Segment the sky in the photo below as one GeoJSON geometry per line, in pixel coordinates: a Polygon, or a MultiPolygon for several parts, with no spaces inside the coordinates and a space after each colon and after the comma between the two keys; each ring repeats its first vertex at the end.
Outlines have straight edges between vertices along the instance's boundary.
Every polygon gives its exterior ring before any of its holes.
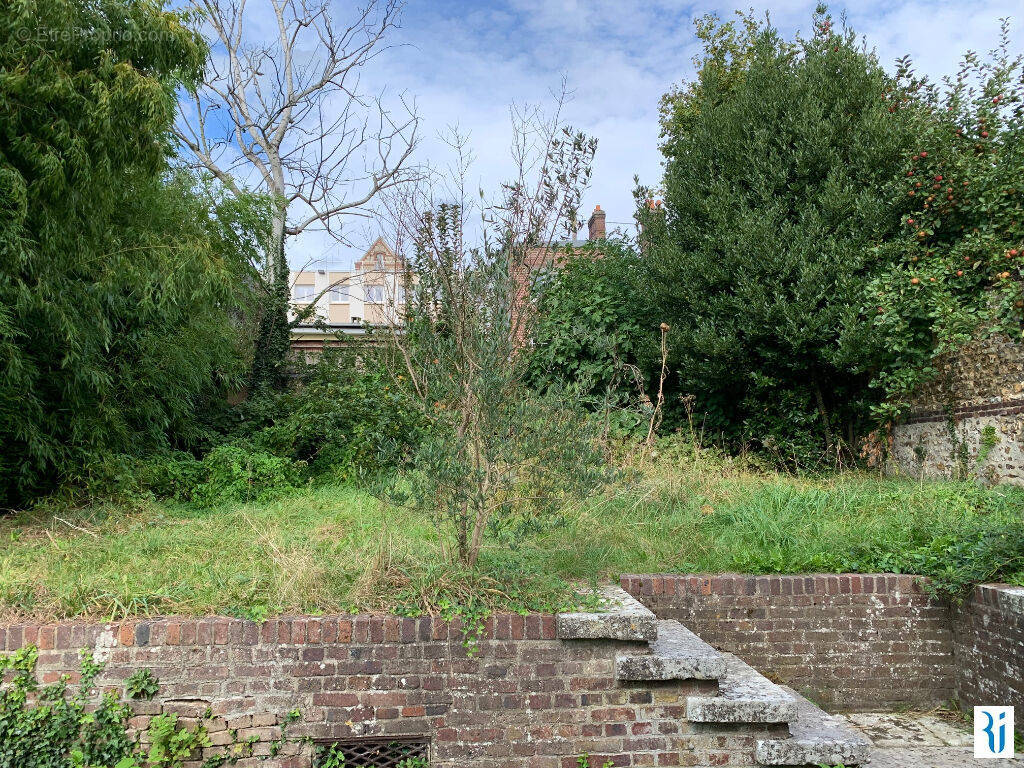
{"type": "MultiPolygon", "coordinates": [[[[632,227],[632,191],[634,174],[647,184],[657,185],[662,172],[658,145],[658,100],[664,92],[693,75],[692,59],[698,50],[692,22],[707,12],[729,17],[736,7],[750,8],[749,0],[736,5],[718,0],[685,3],[678,0],[490,0],[481,3],[450,0],[408,0],[399,29],[390,38],[391,47],[371,64],[363,86],[414,98],[422,120],[423,139],[415,159],[443,166],[451,156],[438,136],[453,124],[468,135],[476,160],[469,177],[485,189],[495,189],[512,167],[508,148],[511,135],[509,109],[510,103],[552,105],[551,93],[565,79],[572,97],[565,111],[566,121],[599,140],[593,176],[582,205],[584,219],[598,203],[606,211],[610,229],[632,227]]],[[[935,78],[952,73],[964,51],[990,49],[997,41],[1000,17],[1011,17],[1015,48],[1024,51],[1024,4],[1019,0],[963,1],[934,0],[868,1],[829,4],[834,19],[845,18],[889,68],[900,55],[910,54],[918,71],[935,78]]],[[[353,245],[347,248],[312,235],[293,250],[291,261],[321,265],[350,262],[376,235],[372,224],[361,220],[348,229],[353,245]]],[[[759,15],[769,11],[772,22],[788,36],[798,31],[809,34],[816,2],[797,0],[752,5],[759,15]]],[[[338,18],[344,21],[347,0],[337,1],[338,18]]]]}

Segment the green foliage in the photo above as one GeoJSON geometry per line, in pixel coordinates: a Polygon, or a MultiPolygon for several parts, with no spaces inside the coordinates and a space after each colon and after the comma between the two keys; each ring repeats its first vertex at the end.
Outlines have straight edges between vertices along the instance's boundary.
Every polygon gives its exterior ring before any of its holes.
{"type": "Polygon", "coordinates": [[[257,620],[284,613],[398,612],[404,615],[444,614],[469,620],[488,611],[556,613],[579,605],[578,585],[617,579],[621,573],[700,572],[790,573],[899,571],[936,575],[947,557],[971,568],[972,551],[981,559],[975,574],[1024,586],[1024,569],[996,548],[999,538],[982,539],[981,532],[1005,529],[1008,545],[1024,508],[1024,489],[1007,486],[983,487],[971,482],[921,482],[854,472],[796,476],[773,471],[756,454],[737,458],[674,438],[661,438],[641,456],[634,453],[622,471],[630,480],[570,500],[553,515],[504,538],[489,538],[474,568],[451,563],[449,533],[415,508],[393,507],[358,486],[312,487],[260,504],[228,504],[212,509],[166,502],[101,505],[44,516],[41,509],[0,521],[0,612],[50,618],[229,613],[257,620]],[[944,548],[963,541],[964,555],[948,556],[944,548]],[[183,557],[182,552],[204,552],[203,558],[183,557]]]}
{"type": "Polygon", "coordinates": [[[107,0],[98,4],[59,0],[30,0],[2,6],[0,17],[0,297],[0,507],[20,506],[61,483],[89,482],[89,466],[111,452],[136,454],[159,448],[196,443],[196,415],[237,377],[243,360],[235,312],[248,285],[237,241],[196,178],[167,170],[174,88],[197,81],[207,52],[201,40],[183,25],[183,16],[146,0],[107,0]]]}
{"type": "Polygon", "coordinates": [[[645,202],[651,193],[638,189],[640,222],[650,271],[647,291],[661,318],[670,324],[670,364],[678,371],[673,394],[696,396],[695,412],[707,415],[703,426],[732,444],[777,445],[776,455],[789,464],[813,464],[828,448],[833,455],[860,429],[868,408],[864,362],[877,356],[876,341],[860,315],[864,285],[879,270],[881,257],[870,246],[901,234],[900,205],[887,189],[915,144],[917,123],[905,110],[890,111],[891,98],[900,96],[898,84],[858,42],[852,29],[835,30],[827,16],[817,14],[812,38],[787,42],[769,25],[741,15],[739,27],[707,17],[697,28],[706,50],[695,83],[666,95],[662,112],[665,208],[645,202]]]}
{"type": "Polygon", "coordinates": [[[205,726],[201,723],[191,727],[179,727],[177,713],[155,715],[149,724],[149,734],[152,741],[149,749],[145,755],[146,765],[155,768],[179,768],[195,751],[211,745],[205,726]]]}
{"type": "Polygon", "coordinates": [[[159,682],[149,669],[144,668],[136,671],[129,676],[126,680],[125,686],[127,694],[130,698],[151,700],[159,689],[159,682]]]}
{"type": "Polygon", "coordinates": [[[112,694],[105,694],[96,706],[92,708],[90,690],[102,666],[93,663],[83,652],[80,683],[73,689],[66,678],[41,688],[35,680],[36,649],[30,646],[0,658],[0,672],[10,676],[10,682],[0,690],[0,768],[99,768],[105,766],[113,768],[138,768],[133,756],[135,742],[127,734],[127,722],[133,713],[112,694]]]}
{"type": "Polygon", "coordinates": [[[934,593],[947,595],[960,601],[974,585],[994,581],[1020,582],[1024,577],[1024,519],[1018,519],[985,521],[964,531],[938,536],[923,546],[903,552],[869,552],[865,555],[878,571],[920,574],[929,578],[928,588],[934,593]]]}
{"type": "Polygon", "coordinates": [[[386,490],[391,502],[409,506],[454,532],[461,561],[469,555],[469,545],[481,542],[486,532],[501,543],[512,544],[528,533],[561,523],[559,510],[587,492],[608,482],[613,477],[597,442],[597,424],[578,408],[564,405],[560,395],[536,396],[523,389],[517,401],[493,403],[486,416],[492,428],[474,435],[459,433],[459,413],[441,410],[434,415],[431,428],[413,457],[412,467],[403,482],[386,490]],[[478,461],[477,456],[486,454],[487,464],[478,461]]]}
{"type": "MultiPolygon", "coordinates": [[[[129,706],[120,703],[115,693],[109,691],[96,703],[93,687],[104,665],[92,662],[88,650],[81,651],[81,678],[76,688],[72,688],[66,675],[56,683],[41,687],[34,678],[38,652],[34,646],[28,646],[0,658],[0,718],[0,768],[178,768],[212,743],[205,722],[189,726],[179,724],[176,712],[152,716],[147,731],[149,749],[142,748],[135,737],[129,735],[128,722],[133,714],[129,706]]],[[[290,738],[287,734],[289,726],[301,718],[299,710],[292,710],[284,717],[278,738],[268,743],[267,754],[254,755],[254,746],[260,741],[257,736],[240,743],[237,738],[203,762],[204,768],[212,768],[247,757],[262,762],[274,758],[290,738]]],[[[135,699],[137,691],[151,699],[158,691],[157,682],[147,670],[141,670],[127,679],[126,692],[135,699]]]]}
{"type": "Polygon", "coordinates": [[[378,361],[328,351],[303,377],[298,386],[282,394],[266,394],[263,401],[246,406],[251,417],[234,432],[246,436],[253,446],[268,453],[308,464],[309,476],[326,481],[344,481],[386,470],[393,471],[403,466],[420,440],[427,422],[403,388],[394,386],[378,361]]]}
{"type": "MultiPolygon", "coordinates": [[[[1002,333],[1017,341],[1024,337],[1024,191],[1020,170],[1024,165],[1024,57],[1011,55],[1008,27],[1005,21],[999,45],[987,58],[968,53],[957,74],[941,87],[915,78],[907,61],[900,68],[901,87],[925,107],[915,114],[915,141],[903,158],[898,180],[890,185],[904,215],[901,236],[876,245],[875,252],[890,266],[866,287],[866,310],[885,349],[875,382],[886,398],[875,410],[880,419],[895,419],[905,410],[914,387],[935,375],[934,358],[967,342],[980,334],[1002,333]]],[[[893,108],[903,112],[905,103],[893,100],[893,108]]]]}
{"type": "MultiPolygon", "coordinates": [[[[578,756],[576,761],[578,768],[591,768],[590,755],[586,753],[582,755],[578,756]]],[[[601,768],[614,768],[614,761],[608,760],[601,764],[601,768]]]]}
{"type": "Polygon", "coordinates": [[[644,306],[642,262],[626,244],[608,239],[597,248],[591,245],[571,250],[558,268],[540,274],[534,286],[537,316],[533,326],[533,344],[528,375],[531,386],[543,393],[552,390],[572,389],[589,407],[610,411],[625,425],[638,426],[643,418],[628,406],[645,395],[656,353],[650,343],[655,334],[649,327],[654,309],[644,306]]]}
{"type": "Polygon", "coordinates": [[[201,505],[206,506],[234,501],[251,502],[266,501],[298,486],[301,481],[301,465],[289,459],[250,449],[243,445],[229,443],[213,448],[200,463],[200,483],[192,489],[191,500],[201,505]]]}
{"type": "Polygon", "coordinates": [[[281,392],[265,390],[235,406],[220,405],[199,429],[204,435],[205,452],[200,459],[185,451],[162,452],[140,459],[123,454],[107,454],[88,465],[88,479],[81,484],[92,498],[132,499],[144,494],[207,506],[231,502],[264,502],[293,491],[308,482],[332,483],[371,479],[380,474],[392,474],[409,463],[429,424],[401,388],[391,386],[377,361],[352,359],[330,351],[304,371],[291,389],[281,392]]]}
{"type": "Polygon", "coordinates": [[[408,211],[407,219],[413,221],[412,292],[402,333],[392,333],[393,383],[404,390],[431,425],[413,457],[407,480],[381,495],[436,522],[451,547],[447,557],[471,568],[476,564],[488,533],[504,543],[526,530],[558,523],[560,508],[612,478],[597,440],[598,431],[581,410],[578,393],[565,388],[538,396],[528,385],[529,354],[524,350],[534,313],[525,307],[525,288],[516,277],[528,274],[527,261],[551,245],[555,231],[576,229],[575,214],[597,142],[554,123],[517,125],[520,146],[537,148],[538,158],[520,157],[520,180],[503,186],[502,199],[486,208],[482,217],[490,225],[477,245],[469,245],[467,200],[435,206],[428,197],[420,210],[408,211]],[[539,179],[523,181],[537,167],[539,179]]]}

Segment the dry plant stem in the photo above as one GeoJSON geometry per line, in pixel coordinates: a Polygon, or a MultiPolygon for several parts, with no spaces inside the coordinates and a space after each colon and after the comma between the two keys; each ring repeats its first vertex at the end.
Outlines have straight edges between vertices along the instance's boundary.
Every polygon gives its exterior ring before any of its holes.
{"type": "Polygon", "coordinates": [[[662,323],[661,328],[661,364],[656,404],[651,417],[646,442],[649,447],[652,443],[656,430],[660,425],[664,398],[663,386],[667,376],[667,334],[669,329],[666,323],[662,323]]]}

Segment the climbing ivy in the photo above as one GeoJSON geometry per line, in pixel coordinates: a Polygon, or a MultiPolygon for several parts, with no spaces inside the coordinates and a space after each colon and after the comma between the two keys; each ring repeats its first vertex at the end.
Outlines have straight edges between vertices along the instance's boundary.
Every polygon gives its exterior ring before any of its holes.
{"type": "MultiPolygon", "coordinates": [[[[148,748],[140,747],[138,736],[128,731],[128,721],[133,715],[130,706],[120,701],[116,693],[107,691],[96,705],[95,682],[104,665],[93,661],[88,650],[81,650],[80,682],[72,686],[70,675],[63,675],[57,682],[44,686],[38,684],[35,673],[39,651],[33,646],[28,646],[0,659],[0,679],[9,678],[9,682],[0,690],[0,768],[178,768],[198,751],[211,746],[207,722],[213,714],[208,709],[201,723],[191,726],[180,723],[176,713],[158,714],[151,719],[148,730],[148,748]]],[[[307,737],[289,738],[288,727],[301,718],[300,711],[292,710],[282,720],[279,738],[269,742],[267,755],[254,755],[258,737],[239,740],[237,730],[230,731],[232,742],[203,762],[203,768],[217,768],[249,757],[262,761],[276,757],[288,741],[308,741],[307,737]]],[[[140,670],[127,679],[124,691],[130,696],[152,698],[158,691],[158,682],[149,670],[140,670]]],[[[411,764],[401,768],[421,768],[411,764]]]]}
{"type": "Polygon", "coordinates": [[[80,682],[75,689],[69,685],[69,675],[62,676],[58,682],[42,687],[38,685],[34,674],[38,653],[35,647],[29,646],[0,659],[0,673],[10,676],[10,683],[0,693],[0,768],[66,768],[69,764],[75,768],[110,766],[117,768],[135,768],[137,763],[133,756],[135,745],[127,730],[127,721],[132,715],[129,707],[119,702],[113,694],[105,694],[95,709],[90,709],[91,691],[102,666],[93,662],[86,652],[82,654],[80,682]]]}

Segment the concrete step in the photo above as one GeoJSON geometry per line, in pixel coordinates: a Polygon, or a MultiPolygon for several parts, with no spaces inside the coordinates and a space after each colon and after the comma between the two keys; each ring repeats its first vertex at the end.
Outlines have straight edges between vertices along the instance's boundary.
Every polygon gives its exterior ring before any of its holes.
{"type": "Polygon", "coordinates": [[[797,719],[797,695],[770,681],[734,655],[723,653],[726,667],[724,676],[719,679],[719,695],[688,696],[686,708],[688,721],[703,723],[791,723],[797,719]]]}
{"type": "Polygon", "coordinates": [[[726,663],[722,654],[702,640],[680,623],[673,620],[662,620],[657,622],[657,639],[649,643],[649,653],[627,653],[616,655],[616,675],[618,680],[635,681],[658,681],[691,679],[716,680],[725,675],[726,663]]]}
{"type": "Polygon", "coordinates": [[[803,697],[785,686],[780,686],[796,698],[797,718],[789,724],[791,736],[786,739],[765,739],[756,741],[755,758],[760,766],[807,766],[834,765],[853,766],[862,765],[868,762],[871,743],[865,736],[847,724],[843,719],[828,714],[803,697]]]}
{"type": "Polygon", "coordinates": [[[595,611],[558,614],[556,618],[557,637],[564,640],[605,639],[626,641],[651,642],[657,639],[657,619],[651,611],[616,584],[599,589],[603,606],[595,611]]]}

